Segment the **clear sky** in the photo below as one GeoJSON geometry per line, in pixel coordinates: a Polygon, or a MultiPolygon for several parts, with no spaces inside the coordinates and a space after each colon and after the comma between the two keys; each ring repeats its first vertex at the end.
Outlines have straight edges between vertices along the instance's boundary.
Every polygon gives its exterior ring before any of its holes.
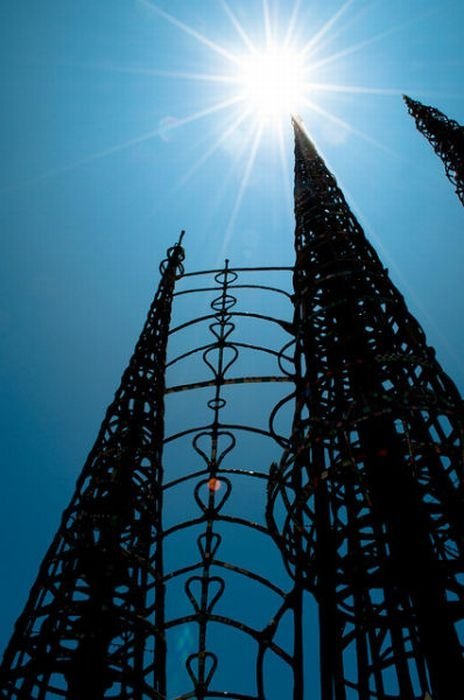
{"type": "Polygon", "coordinates": [[[1,248],[0,265],[1,392],[0,553],[4,572],[0,584],[0,647],[6,642],[86,456],[139,333],[158,278],[157,265],[182,228],[186,230],[187,270],[218,266],[229,256],[233,265],[292,264],[292,192],[293,146],[290,122],[261,124],[260,140],[254,139],[255,116],[244,116],[244,102],[230,104],[237,93],[234,58],[247,51],[245,34],[257,47],[265,46],[267,25],[278,41],[290,25],[293,46],[306,48],[309,87],[298,111],[414,314],[418,317],[446,370],[464,390],[463,327],[464,212],[429,144],[418,133],[400,98],[403,91],[463,122],[464,4],[459,0],[300,0],[292,25],[292,1],[217,0],[110,0],[97,2],[14,0],[1,4],[2,88],[0,183],[1,248]]]}

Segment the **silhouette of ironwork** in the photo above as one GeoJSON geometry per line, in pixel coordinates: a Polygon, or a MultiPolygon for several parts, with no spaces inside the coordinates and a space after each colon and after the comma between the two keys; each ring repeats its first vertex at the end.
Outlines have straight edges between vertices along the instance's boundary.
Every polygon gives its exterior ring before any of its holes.
{"type": "Polygon", "coordinates": [[[296,261],[294,267],[247,267],[184,272],[182,236],[161,265],[161,279],[144,328],[55,537],[5,653],[0,678],[0,697],[24,700],[119,698],[129,700],[231,699],[236,700],[425,700],[455,700],[464,696],[462,649],[456,628],[464,617],[464,577],[462,509],[463,415],[461,399],[366,238],[337,185],[300,124],[295,120],[295,167],[296,261]],[[314,690],[320,666],[321,691],[314,690]]]}
{"type": "Polygon", "coordinates": [[[161,265],[162,278],[143,332],[84,469],[59,531],[43,563],[29,599],[4,656],[0,686],[4,698],[119,698],[136,699],[232,697],[243,700],[291,696],[302,681],[302,656],[294,641],[296,628],[301,638],[301,597],[280,558],[265,519],[270,464],[286,446],[292,411],[287,411],[287,428],[279,432],[279,417],[293,397],[293,356],[286,351],[292,342],[292,304],[289,287],[291,268],[229,268],[185,274],[182,265],[184,253],[178,242],[161,265]],[[260,412],[244,419],[245,405],[257,385],[261,385],[260,412]],[[282,318],[268,313],[280,306],[286,307],[282,318]],[[283,350],[265,344],[266,337],[275,344],[280,337],[283,350]],[[269,665],[279,670],[279,679],[265,671],[269,665]],[[176,308],[177,326],[170,323],[171,307],[176,308]],[[241,310],[239,295],[249,295],[241,310]]]}
{"type": "Polygon", "coordinates": [[[164,367],[175,277],[182,272],[183,251],[180,242],[168,251],[168,259],[161,264],[162,278],[133,356],[103,422],[95,444],[85,464],[70,505],[64,513],[61,525],[44,560],[24,611],[18,621],[4,657],[1,686],[5,697],[26,699],[56,697],[97,699],[118,688],[116,697],[145,698],[164,698],[165,679],[162,673],[165,645],[159,630],[163,613],[162,552],[160,547],[162,494],[160,487],[162,476],[161,451],[163,436],[164,367]],[[153,683],[153,661],[148,659],[145,650],[148,643],[156,647],[156,675],[153,683]]]}
{"type": "Polygon", "coordinates": [[[415,120],[417,129],[428,139],[437,154],[443,161],[447,177],[454,186],[460,201],[464,206],[464,127],[454,120],[447,117],[444,113],[433,107],[425,105],[404,95],[404,100],[410,114],[415,120]]]}
{"type": "Polygon", "coordinates": [[[296,582],[300,580],[318,601],[323,700],[390,698],[414,700],[430,693],[435,700],[464,698],[464,663],[456,626],[464,619],[463,496],[463,409],[457,389],[440,367],[419,326],[391,281],[333,178],[299,122],[295,120],[295,195],[296,229],[295,303],[297,398],[292,444],[273,471],[268,517],[280,534],[277,539],[296,582]],[[278,523],[272,510],[277,502],[283,502],[288,515],[278,523]]]}

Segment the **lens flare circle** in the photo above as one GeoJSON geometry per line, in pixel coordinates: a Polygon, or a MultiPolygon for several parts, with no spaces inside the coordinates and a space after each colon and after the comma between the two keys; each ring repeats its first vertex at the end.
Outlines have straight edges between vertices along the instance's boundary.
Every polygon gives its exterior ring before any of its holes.
{"type": "Polygon", "coordinates": [[[243,91],[243,99],[258,116],[265,120],[272,120],[296,112],[304,94],[305,86],[303,58],[295,51],[274,48],[261,52],[255,52],[240,58],[240,81],[243,91]]]}
{"type": "Polygon", "coordinates": [[[208,480],[208,487],[210,492],[216,492],[221,489],[221,484],[220,480],[214,477],[213,477],[208,480]]]}

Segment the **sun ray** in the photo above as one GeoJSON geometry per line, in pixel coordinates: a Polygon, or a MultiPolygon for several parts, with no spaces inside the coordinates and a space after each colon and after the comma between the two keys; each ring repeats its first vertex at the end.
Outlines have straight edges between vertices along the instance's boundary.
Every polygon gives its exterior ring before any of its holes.
{"type": "Polygon", "coordinates": [[[398,96],[398,95],[402,96],[408,90],[396,88],[372,88],[368,87],[326,83],[313,83],[311,82],[306,85],[307,90],[311,92],[317,91],[320,92],[357,94],[389,95],[398,96]]]}
{"type": "Polygon", "coordinates": [[[361,139],[392,156],[398,157],[396,153],[380,142],[354,127],[344,120],[332,114],[307,98],[304,99],[304,104],[310,109],[339,126],[361,139]]]}
{"type": "Polygon", "coordinates": [[[335,40],[342,35],[347,33],[347,30],[359,21],[362,16],[371,11],[374,6],[383,2],[383,0],[367,0],[366,4],[344,18],[344,21],[327,33],[322,40],[317,42],[317,46],[315,46],[312,55],[314,57],[319,55],[328,47],[333,45],[335,40]]]}
{"type": "Polygon", "coordinates": [[[263,124],[258,122],[255,126],[255,132],[251,137],[253,140],[249,155],[244,171],[242,179],[225,233],[224,238],[219,257],[222,258],[229,242],[232,232],[243,198],[251,173],[256,157],[257,150],[260,142],[263,129],[263,124]]]}
{"type": "Polygon", "coordinates": [[[230,8],[226,0],[221,0],[222,5],[231,22],[235,28],[250,52],[252,53],[256,53],[257,49],[249,37],[246,33],[241,24],[235,15],[230,8]]]}
{"type": "MultiPolygon", "coordinates": [[[[60,176],[86,165],[124,150],[144,142],[161,134],[161,129],[158,127],[140,135],[121,143],[96,152],[65,166],[53,169],[34,178],[30,178],[20,183],[1,189],[0,193],[6,193],[31,184],[37,183],[51,178],[60,176]]],[[[182,119],[175,120],[168,126],[163,127],[162,131],[165,132],[174,130],[184,125],[198,120],[237,104],[242,101],[242,97],[235,96],[192,114],[182,119]]]]}
{"type": "Polygon", "coordinates": [[[359,94],[367,94],[389,96],[401,96],[413,92],[417,97],[424,98],[437,99],[441,98],[448,99],[462,98],[462,93],[440,92],[433,90],[432,91],[414,88],[374,88],[359,86],[342,85],[332,84],[307,83],[305,88],[309,91],[336,93],[359,94]]]}
{"type": "Polygon", "coordinates": [[[72,65],[82,68],[94,70],[102,70],[133,74],[180,79],[224,83],[238,83],[240,79],[235,76],[228,74],[196,73],[180,71],[174,71],[162,70],[137,66],[123,65],[104,63],[94,63],[90,64],[82,63],[76,63],[72,65]]]}
{"type": "Polygon", "coordinates": [[[138,0],[139,3],[147,7],[160,16],[187,34],[194,37],[196,39],[201,43],[233,63],[238,63],[238,58],[218,44],[209,39],[188,25],[182,22],[172,15],[163,10],[149,0],[138,0]]]}
{"type": "Polygon", "coordinates": [[[215,104],[210,107],[198,111],[181,119],[176,119],[171,126],[167,127],[168,130],[175,129],[186,124],[191,123],[234,105],[242,101],[244,99],[240,96],[236,96],[215,104]]]}
{"type": "Polygon", "coordinates": [[[138,136],[121,143],[96,152],[67,165],[52,169],[40,175],[2,189],[0,193],[4,193],[16,190],[29,185],[39,183],[48,179],[61,176],[78,168],[132,147],[159,135],[159,129],[155,128],[138,136]]]}
{"type": "Polygon", "coordinates": [[[238,82],[238,78],[234,76],[225,74],[194,73],[178,71],[163,71],[154,69],[151,74],[161,77],[190,80],[199,81],[226,83],[230,83],[233,84],[238,82]]]}
{"type": "Polygon", "coordinates": [[[299,11],[301,3],[301,0],[295,0],[293,6],[290,18],[285,34],[283,45],[286,49],[291,43],[293,34],[298,16],[299,11]]]}
{"type": "Polygon", "coordinates": [[[218,139],[216,139],[212,146],[204,153],[184,175],[179,182],[178,187],[184,186],[198,170],[237,129],[247,118],[250,114],[250,110],[239,113],[238,117],[233,119],[231,124],[222,132],[218,139]]]}
{"type": "Polygon", "coordinates": [[[302,54],[308,54],[315,45],[317,45],[321,38],[327,33],[349,8],[356,0],[347,0],[342,6],[321,28],[302,49],[302,54]]]}
{"type": "Polygon", "coordinates": [[[268,48],[272,46],[273,42],[273,34],[269,8],[268,0],[262,0],[262,5],[264,22],[265,36],[265,43],[268,48]]]}
{"type": "Polygon", "coordinates": [[[438,92],[434,90],[430,91],[414,88],[382,88],[346,85],[327,83],[316,83],[310,82],[305,85],[306,92],[322,92],[335,93],[358,94],[367,94],[389,96],[400,96],[414,92],[418,97],[429,98],[453,98],[462,97],[461,93],[452,93],[438,92]]]}
{"type": "Polygon", "coordinates": [[[392,28],[364,40],[333,54],[310,65],[309,69],[313,71],[327,65],[332,62],[340,59],[357,52],[366,47],[383,39],[398,30],[398,28],[392,28]]]}
{"type": "MultiPolygon", "coordinates": [[[[365,40],[334,54],[311,65],[311,68],[318,68],[335,59],[341,58],[345,56],[358,51],[368,45],[376,42],[388,36],[402,31],[411,24],[415,24],[420,19],[432,16],[438,13],[440,10],[436,8],[432,8],[427,11],[404,22],[396,25],[365,40]]],[[[331,36],[331,40],[340,33],[340,30],[331,36]]],[[[344,25],[343,30],[355,20],[353,19],[348,25],[344,25]]],[[[318,44],[318,53],[322,44],[318,44]]],[[[364,11],[362,11],[356,16],[358,17],[364,11]]]]}

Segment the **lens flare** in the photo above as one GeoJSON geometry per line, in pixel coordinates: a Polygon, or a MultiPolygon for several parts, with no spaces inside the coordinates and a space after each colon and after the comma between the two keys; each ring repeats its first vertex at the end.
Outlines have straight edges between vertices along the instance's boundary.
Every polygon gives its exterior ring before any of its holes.
{"type": "Polygon", "coordinates": [[[221,487],[221,483],[219,479],[213,477],[209,479],[208,483],[208,487],[211,493],[212,492],[217,492],[221,487]]]}

